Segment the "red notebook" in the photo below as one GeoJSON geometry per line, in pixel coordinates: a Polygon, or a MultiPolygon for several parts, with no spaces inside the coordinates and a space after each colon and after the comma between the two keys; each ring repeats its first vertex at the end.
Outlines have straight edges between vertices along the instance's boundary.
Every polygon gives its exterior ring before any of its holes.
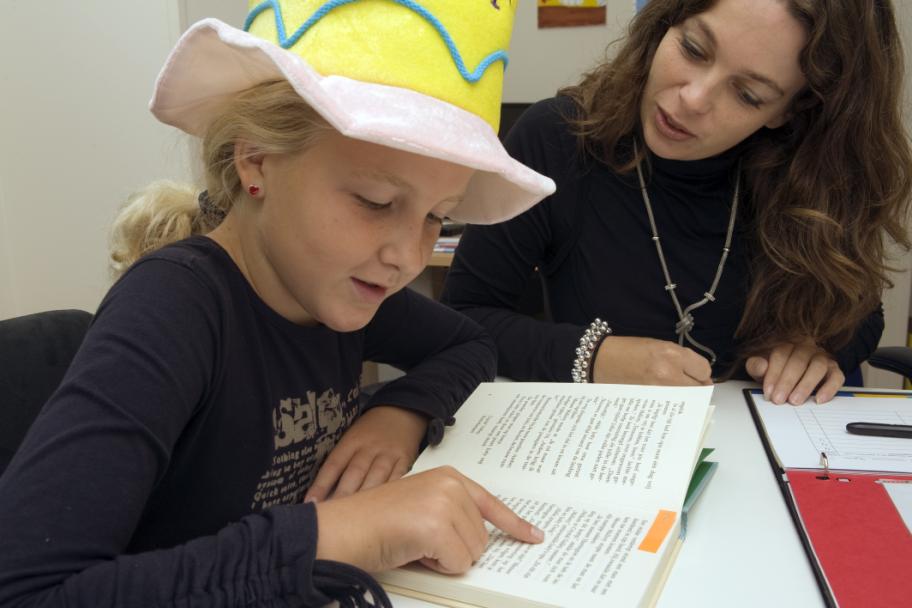
{"type": "Polygon", "coordinates": [[[858,421],[912,424],[912,393],[889,393],[869,391],[842,392],[832,403],[823,405],[775,406],[763,400],[762,391],[747,389],[745,395],[770,461],[827,603],[842,608],[912,606],[912,524],[903,518],[903,501],[894,494],[907,494],[912,485],[912,439],[856,436],[846,432],[845,423],[858,421]]]}

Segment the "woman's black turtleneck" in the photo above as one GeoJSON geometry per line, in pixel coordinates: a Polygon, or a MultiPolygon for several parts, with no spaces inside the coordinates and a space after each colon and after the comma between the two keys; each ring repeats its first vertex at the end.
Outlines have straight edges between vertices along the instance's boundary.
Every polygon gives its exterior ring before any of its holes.
{"type": "MultiPolygon", "coordinates": [[[[565,97],[541,101],[527,110],[511,131],[505,144],[513,157],[557,182],[556,193],[517,218],[495,226],[468,226],[461,240],[444,287],[443,301],[484,325],[498,344],[500,374],[519,380],[568,381],[579,338],[593,318],[605,319],[616,335],[639,336],[676,341],[677,313],[667,291],[635,172],[621,175],[582,154],[565,118],[574,112],[573,102],[565,97]],[[545,281],[550,320],[535,319],[520,307],[534,281],[537,267],[545,281]]],[[[696,161],[674,161],[650,155],[644,174],[668,268],[683,308],[700,299],[710,286],[719,263],[729,219],[740,150],[739,146],[712,158],[696,161]]],[[[714,375],[721,375],[736,361],[738,344],[733,337],[741,317],[749,287],[748,258],[744,214],[739,213],[730,253],[713,301],[694,312],[693,338],[717,353],[714,375]]],[[[878,309],[860,327],[853,342],[837,356],[844,373],[852,371],[875,349],[883,329],[882,312],[878,309]]],[[[743,377],[743,368],[734,374],[743,377]]]]}

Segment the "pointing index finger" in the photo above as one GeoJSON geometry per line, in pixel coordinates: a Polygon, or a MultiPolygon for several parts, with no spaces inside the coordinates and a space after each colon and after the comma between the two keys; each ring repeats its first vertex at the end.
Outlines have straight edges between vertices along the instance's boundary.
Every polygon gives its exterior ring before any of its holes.
{"type": "Polygon", "coordinates": [[[544,540],[544,532],[514,512],[500,500],[485,489],[480,485],[463,475],[462,481],[480,512],[483,518],[504,532],[523,542],[538,544],[544,540]]]}

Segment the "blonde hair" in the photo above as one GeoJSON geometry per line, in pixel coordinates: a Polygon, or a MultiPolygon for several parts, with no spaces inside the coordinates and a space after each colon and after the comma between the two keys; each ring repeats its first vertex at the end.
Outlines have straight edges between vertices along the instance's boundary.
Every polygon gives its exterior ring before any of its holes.
{"type": "Polygon", "coordinates": [[[196,234],[204,234],[214,229],[242,194],[242,185],[235,166],[235,144],[240,141],[248,142],[257,154],[278,155],[297,154],[312,146],[320,135],[332,127],[300,97],[285,79],[256,85],[228,99],[209,125],[202,139],[202,154],[208,203],[217,213],[203,213],[198,202],[199,187],[167,181],[154,182],[129,198],[114,221],[110,235],[110,266],[112,277],[117,278],[141,257],[168,244],[196,234]]]}

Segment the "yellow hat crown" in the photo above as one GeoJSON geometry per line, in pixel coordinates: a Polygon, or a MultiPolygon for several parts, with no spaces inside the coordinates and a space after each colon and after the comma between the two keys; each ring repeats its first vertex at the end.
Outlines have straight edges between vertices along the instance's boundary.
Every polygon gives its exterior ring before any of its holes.
{"type": "Polygon", "coordinates": [[[348,0],[252,0],[244,29],[300,56],[320,74],[343,76],[361,81],[407,88],[442,100],[480,116],[497,132],[504,70],[508,60],[507,52],[516,8],[513,0],[348,0]]]}

